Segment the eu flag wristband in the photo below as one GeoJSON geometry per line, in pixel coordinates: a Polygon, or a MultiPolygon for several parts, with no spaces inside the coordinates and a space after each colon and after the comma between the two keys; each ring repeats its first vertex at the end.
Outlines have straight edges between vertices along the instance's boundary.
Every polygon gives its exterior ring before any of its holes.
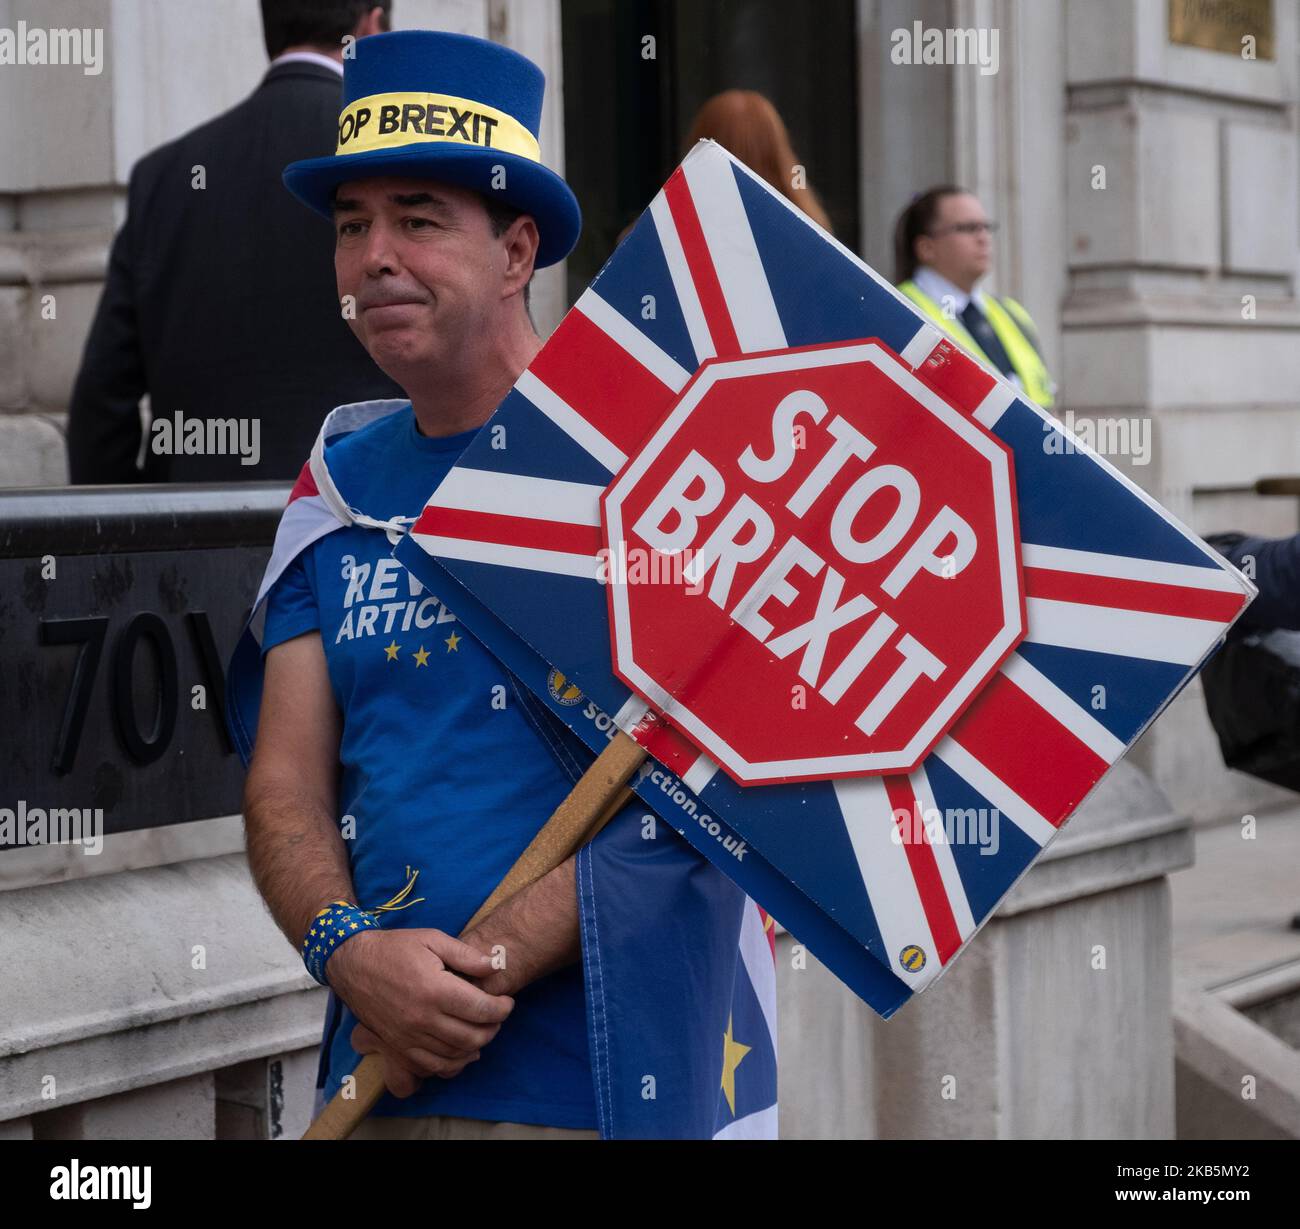
{"type": "Polygon", "coordinates": [[[422,902],[425,898],[410,898],[420,871],[406,866],[406,883],[401,890],[384,903],[368,910],[344,900],[333,901],[317,914],[303,941],[301,953],[306,969],[316,981],[325,987],[329,985],[325,975],[325,967],[331,955],[349,938],[366,930],[381,929],[378,914],[400,911],[422,902]]]}
{"type": "Polygon", "coordinates": [[[303,941],[301,954],[308,972],[321,986],[329,986],[324,972],[329,958],[347,939],[366,930],[381,929],[374,915],[349,902],[340,900],[331,903],[317,914],[303,941]]]}

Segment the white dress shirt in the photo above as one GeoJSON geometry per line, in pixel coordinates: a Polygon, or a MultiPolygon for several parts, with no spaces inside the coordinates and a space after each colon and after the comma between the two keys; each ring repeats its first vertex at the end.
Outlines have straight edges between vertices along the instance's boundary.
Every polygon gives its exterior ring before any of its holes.
{"type": "Polygon", "coordinates": [[[274,67],[283,63],[298,62],[307,62],[330,68],[342,78],[343,68],[341,63],[330,56],[310,51],[293,51],[283,53],[272,60],[269,67],[274,67]]]}
{"type": "Polygon", "coordinates": [[[952,298],[955,314],[959,316],[973,299],[981,312],[986,314],[983,293],[977,288],[972,294],[962,290],[929,266],[921,264],[917,268],[912,279],[922,293],[943,306],[945,298],[952,298]]]}

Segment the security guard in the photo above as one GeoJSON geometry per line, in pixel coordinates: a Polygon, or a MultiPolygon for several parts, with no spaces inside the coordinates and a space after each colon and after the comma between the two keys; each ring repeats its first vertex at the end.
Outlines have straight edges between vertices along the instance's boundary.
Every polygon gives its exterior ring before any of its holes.
{"type": "Polygon", "coordinates": [[[922,193],[901,214],[895,230],[896,281],[899,289],[976,358],[1000,371],[1042,408],[1052,407],[1055,387],[1043,361],[1034,324],[1022,305],[1007,296],[1000,300],[974,289],[991,265],[991,235],[997,225],[988,219],[977,198],[960,187],[945,184],[922,193]]]}

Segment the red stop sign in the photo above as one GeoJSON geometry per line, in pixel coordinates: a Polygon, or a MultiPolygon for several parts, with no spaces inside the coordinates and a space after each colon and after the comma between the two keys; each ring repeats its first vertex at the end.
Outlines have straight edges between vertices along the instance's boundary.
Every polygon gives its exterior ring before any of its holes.
{"type": "Polygon", "coordinates": [[[711,361],[702,366],[657,430],[603,496],[614,663],[618,675],[675,723],[739,782],[747,784],[910,771],[924,758],[1021,638],[1025,623],[1009,450],[977,422],[948,405],[881,343],[871,340],[711,361]]]}

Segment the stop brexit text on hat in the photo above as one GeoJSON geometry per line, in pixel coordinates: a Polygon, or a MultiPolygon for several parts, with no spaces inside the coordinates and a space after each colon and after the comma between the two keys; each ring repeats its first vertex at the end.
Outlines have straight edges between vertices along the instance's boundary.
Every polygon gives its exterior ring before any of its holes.
{"type": "Polygon", "coordinates": [[[1249,583],[1127,479],[1079,444],[1059,448],[1059,424],[953,346],[877,275],[719,146],[703,141],[679,167],[430,500],[396,554],[592,748],[618,730],[633,731],[653,755],[634,784],[638,794],[885,1017],[941,973],[1107,771],[1201,665],[1254,593],[1249,583]]]}

